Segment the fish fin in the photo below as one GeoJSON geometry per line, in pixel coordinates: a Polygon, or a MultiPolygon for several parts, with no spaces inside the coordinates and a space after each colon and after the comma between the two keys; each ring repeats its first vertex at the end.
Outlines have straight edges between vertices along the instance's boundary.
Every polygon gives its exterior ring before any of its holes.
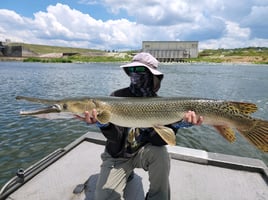
{"type": "Polygon", "coordinates": [[[111,114],[111,112],[107,110],[105,110],[97,114],[97,121],[98,121],[102,124],[108,124],[106,123],[110,122],[111,114]]]}
{"type": "Polygon", "coordinates": [[[234,109],[233,110],[239,113],[241,113],[247,115],[251,114],[257,111],[258,109],[256,105],[252,103],[238,102],[229,102],[230,106],[234,109]]]}
{"type": "Polygon", "coordinates": [[[131,128],[129,131],[127,140],[128,140],[129,143],[132,143],[134,141],[135,135],[135,134],[137,130],[136,128],[131,128]]]}
{"type": "Polygon", "coordinates": [[[156,125],[152,127],[154,128],[154,129],[165,142],[170,145],[176,145],[176,137],[174,131],[170,128],[164,126],[158,125],[156,125]]]}
{"type": "Polygon", "coordinates": [[[214,125],[213,127],[218,131],[221,135],[222,136],[228,141],[231,143],[232,143],[236,140],[235,133],[233,129],[227,126],[214,125]]]}
{"type": "Polygon", "coordinates": [[[248,130],[244,130],[237,128],[238,131],[251,143],[259,149],[264,152],[268,152],[268,121],[261,120],[259,119],[255,119],[255,121],[252,127],[248,130]]]}

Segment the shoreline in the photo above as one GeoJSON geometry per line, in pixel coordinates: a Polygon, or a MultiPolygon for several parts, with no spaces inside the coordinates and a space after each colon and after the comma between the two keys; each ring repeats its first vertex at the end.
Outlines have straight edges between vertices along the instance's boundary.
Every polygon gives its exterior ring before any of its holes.
{"type": "MultiPolygon", "coordinates": [[[[0,56],[0,62],[30,62],[35,63],[33,62],[48,63],[82,63],[80,64],[87,63],[93,63],[97,62],[99,63],[104,62],[102,63],[115,62],[113,63],[120,62],[129,62],[132,60],[120,59],[115,59],[115,57],[110,57],[110,59],[99,58],[93,57],[87,57],[85,62],[85,58],[79,59],[80,58],[74,59],[70,57],[38,57],[10,57],[0,56]]],[[[229,64],[250,64],[263,65],[268,64],[268,62],[266,61],[262,61],[260,57],[256,56],[234,56],[218,57],[214,56],[212,57],[205,57],[193,59],[186,60],[185,62],[162,62],[160,63],[168,64],[168,63],[172,64],[176,63],[180,64],[185,63],[208,63],[229,64]]]]}

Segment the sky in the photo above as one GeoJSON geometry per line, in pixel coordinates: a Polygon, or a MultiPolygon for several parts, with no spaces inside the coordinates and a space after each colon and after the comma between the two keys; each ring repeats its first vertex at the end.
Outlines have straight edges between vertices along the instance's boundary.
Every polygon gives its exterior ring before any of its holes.
{"type": "Polygon", "coordinates": [[[0,41],[10,40],[13,42],[19,42],[57,46],[63,46],[117,51],[128,50],[138,50],[142,48],[142,41],[199,41],[199,50],[206,49],[256,47],[268,47],[268,0],[64,0],[60,1],[50,0],[1,0],[0,9],[0,41]]]}

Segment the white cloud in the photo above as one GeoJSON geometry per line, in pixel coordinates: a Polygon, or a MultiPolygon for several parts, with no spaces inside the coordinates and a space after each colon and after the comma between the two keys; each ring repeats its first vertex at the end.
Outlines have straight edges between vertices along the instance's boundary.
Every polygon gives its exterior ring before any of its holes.
{"type": "Polygon", "coordinates": [[[138,0],[134,1],[116,0],[107,0],[97,1],[81,0],[78,2],[91,6],[98,3],[105,6],[112,14],[120,16],[120,12],[127,13],[134,21],[127,19],[122,19],[102,21],[94,19],[91,15],[69,7],[68,5],[60,4],[52,5],[48,6],[46,11],[41,11],[34,13],[33,18],[28,18],[21,16],[13,11],[0,9],[0,40],[8,39],[30,43],[35,43],[53,45],[119,50],[126,49],[140,49],[142,41],[147,40],[195,40],[200,41],[200,48],[229,48],[267,45],[268,37],[268,17],[268,4],[260,0],[246,0],[241,2],[226,0],[205,0],[196,2],[192,0],[138,0]]]}
{"type": "Polygon", "coordinates": [[[0,24],[3,29],[7,30],[18,27],[19,28],[26,26],[27,20],[19,15],[13,11],[4,9],[1,9],[0,16],[0,24]]]}
{"type": "Polygon", "coordinates": [[[226,32],[225,37],[231,38],[235,39],[240,40],[240,39],[245,41],[245,40],[249,39],[250,33],[250,29],[248,28],[241,28],[239,25],[239,24],[232,22],[227,21],[226,24],[226,32]]]}
{"type": "Polygon", "coordinates": [[[120,0],[122,1],[112,0],[104,0],[103,2],[112,13],[116,14],[120,12],[120,10],[126,10],[129,15],[136,18],[137,23],[147,25],[173,25],[179,23],[190,22],[195,21],[196,16],[199,15],[196,11],[196,7],[192,6],[187,1],[183,0],[146,0],[148,1],[141,0],[137,0],[132,2],[126,1],[120,0]]]}
{"type": "Polygon", "coordinates": [[[31,27],[30,22],[27,18],[22,17],[13,11],[8,10],[4,9],[1,9],[0,12],[0,27],[1,25],[0,34],[0,41],[4,41],[7,39],[17,42],[25,41],[24,38],[24,36],[28,37],[32,37],[32,35],[30,31],[29,32],[29,27],[31,27]]]}
{"type": "Polygon", "coordinates": [[[94,5],[99,4],[99,1],[97,0],[79,0],[78,3],[81,4],[90,5],[94,5]]]}
{"type": "Polygon", "coordinates": [[[257,37],[264,38],[268,38],[268,5],[266,6],[253,6],[251,9],[250,13],[246,16],[245,17],[241,23],[241,25],[245,27],[249,27],[252,31],[252,35],[250,35],[254,38],[257,37]]]}

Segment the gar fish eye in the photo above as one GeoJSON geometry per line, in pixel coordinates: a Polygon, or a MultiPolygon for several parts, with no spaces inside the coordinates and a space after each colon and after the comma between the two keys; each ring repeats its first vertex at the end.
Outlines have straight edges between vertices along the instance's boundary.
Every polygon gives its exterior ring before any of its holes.
{"type": "Polygon", "coordinates": [[[66,103],[64,104],[63,105],[63,109],[67,109],[68,107],[66,103]]]}

